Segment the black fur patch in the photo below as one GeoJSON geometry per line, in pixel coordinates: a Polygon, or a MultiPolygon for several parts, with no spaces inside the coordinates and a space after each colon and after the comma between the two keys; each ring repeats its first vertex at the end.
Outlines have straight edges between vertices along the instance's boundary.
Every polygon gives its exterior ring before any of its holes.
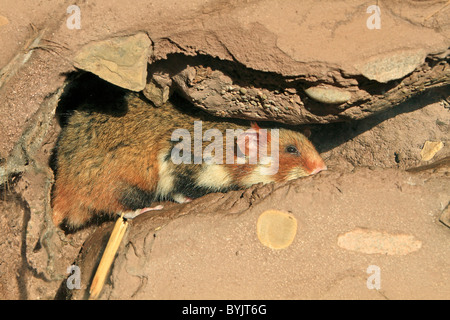
{"type": "Polygon", "coordinates": [[[175,194],[180,193],[190,198],[197,198],[212,192],[209,188],[201,187],[195,184],[192,178],[192,176],[182,175],[177,175],[176,179],[175,180],[174,192],[175,194]]]}
{"type": "Polygon", "coordinates": [[[207,194],[217,192],[222,192],[224,193],[233,190],[239,190],[240,188],[236,185],[231,186],[218,189],[204,187],[202,186],[198,186],[192,178],[192,176],[186,175],[177,175],[176,180],[175,178],[174,194],[178,194],[178,193],[182,194],[187,197],[193,199],[198,198],[207,194]]]}
{"type": "Polygon", "coordinates": [[[135,210],[150,207],[153,202],[155,201],[155,197],[154,193],[147,191],[143,190],[136,186],[130,186],[123,191],[122,192],[119,201],[121,204],[130,210],[135,210]]]}

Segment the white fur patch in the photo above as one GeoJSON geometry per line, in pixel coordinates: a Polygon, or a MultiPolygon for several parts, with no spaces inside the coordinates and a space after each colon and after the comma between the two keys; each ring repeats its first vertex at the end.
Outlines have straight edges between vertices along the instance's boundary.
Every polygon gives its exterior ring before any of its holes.
{"type": "Polygon", "coordinates": [[[178,203],[185,203],[190,202],[190,199],[182,194],[180,193],[176,193],[178,194],[174,194],[172,197],[173,200],[178,203]]]}
{"type": "Polygon", "coordinates": [[[174,175],[169,163],[166,161],[164,161],[167,152],[162,152],[158,155],[159,175],[159,180],[157,185],[156,194],[159,196],[164,197],[168,195],[172,191],[174,187],[174,175]]]}
{"type": "Polygon", "coordinates": [[[267,174],[267,171],[270,170],[266,165],[258,165],[250,174],[245,177],[244,178],[242,182],[245,186],[249,187],[250,186],[261,182],[265,184],[269,183],[274,182],[273,175],[267,174]]]}
{"type": "Polygon", "coordinates": [[[209,165],[204,165],[202,170],[199,174],[197,178],[197,184],[200,186],[209,188],[214,189],[219,189],[224,187],[228,187],[232,182],[231,177],[224,166],[220,165],[211,164],[209,165]]]}

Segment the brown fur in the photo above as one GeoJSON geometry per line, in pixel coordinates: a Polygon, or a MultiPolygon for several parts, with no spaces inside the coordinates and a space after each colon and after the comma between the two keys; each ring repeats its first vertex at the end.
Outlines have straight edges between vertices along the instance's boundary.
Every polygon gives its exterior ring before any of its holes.
{"type": "MultiPolygon", "coordinates": [[[[259,178],[255,171],[256,165],[224,164],[220,167],[203,164],[181,164],[177,165],[166,159],[175,143],[170,141],[173,130],[183,128],[190,130],[192,139],[194,120],[202,120],[203,133],[206,129],[217,128],[223,133],[224,142],[226,129],[246,129],[250,127],[215,120],[202,114],[198,115],[182,113],[169,103],[159,108],[155,107],[143,100],[136,94],[129,94],[126,99],[128,109],[123,115],[113,115],[91,110],[84,105],[71,116],[59,139],[57,154],[57,173],[53,197],[53,221],[57,225],[65,221],[71,226],[75,227],[83,225],[95,214],[112,214],[135,209],[131,202],[147,204],[152,195],[156,198],[173,199],[178,193],[190,198],[210,192],[221,191],[247,187],[254,183],[287,180],[308,175],[317,168],[326,168],[322,160],[308,139],[298,132],[280,129],[280,146],[279,171],[275,176],[259,178]],[[283,151],[290,145],[295,145],[300,151],[299,155],[289,154],[283,151]],[[221,175],[221,182],[209,177],[208,174],[221,175]],[[161,181],[162,171],[165,175],[166,181],[161,181]]],[[[211,143],[203,142],[202,150],[211,143]]],[[[255,131],[259,130],[259,126],[254,125],[255,131]]]]}

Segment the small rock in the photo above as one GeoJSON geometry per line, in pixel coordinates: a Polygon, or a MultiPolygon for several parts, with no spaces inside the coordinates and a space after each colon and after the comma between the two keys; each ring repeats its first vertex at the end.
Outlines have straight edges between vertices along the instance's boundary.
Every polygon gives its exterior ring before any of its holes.
{"type": "Polygon", "coordinates": [[[195,84],[195,80],[197,77],[197,69],[194,67],[189,66],[181,72],[176,76],[174,77],[179,77],[181,81],[179,81],[179,83],[183,83],[183,85],[188,85],[186,86],[193,87],[195,84]]]}
{"type": "Polygon", "coordinates": [[[145,87],[143,91],[144,96],[154,103],[153,104],[157,107],[159,107],[162,105],[166,102],[167,102],[170,96],[170,88],[169,86],[165,86],[164,88],[159,87],[152,79],[145,87]]]}
{"type": "Polygon", "coordinates": [[[422,161],[428,161],[432,159],[438,151],[442,149],[444,145],[443,144],[441,141],[434,142],[430,141],[426,141],[422,150],[421,151],[421,155],[422,161]]]}
{"type": "Polygon", "coordinates": [[[286,88],[285,91],[286,92],[290,94],[296,94],[297,92],[298,91],[294,88],[286,88]]]}
{"type": "Polygon", "coordinates": [[[243,96],[244,95],[247,93],[247,89],[245,88],[240,88],[240,92],[243,96]]]}
{"type": "Polygon", "coordinates": [[[257,95],[260,99],[264,101],[265,100],[267,99],[267,96],[263,93],[260,91],[258,91],[257,95]]]}
{"type": "Polygon", "coordinates": [[[334,87],[328,86],[324,87],[323,85],[319,87],[311,87],[305,90],[305,93],[311,98],[319,102],[329,104],[341,104],[346,102],[351,99],[351,93],[345,90],[334,87]]]}

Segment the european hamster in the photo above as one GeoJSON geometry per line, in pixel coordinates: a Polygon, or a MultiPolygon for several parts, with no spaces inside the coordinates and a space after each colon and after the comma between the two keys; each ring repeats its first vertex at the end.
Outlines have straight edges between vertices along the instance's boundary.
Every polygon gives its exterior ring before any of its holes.
{"type": "Polygon", "coordinates": [[[153,202],[164,200],[183,202],[214,192],[223,192],[245,188],[257,183],[266,183],[289,180],[313,174],[326,169],[325,163],[309,140],[299,132],[283,129],[262,129],[255,123],[244,125],[216,120],[203,113],[193,114],[180,112],[171,102],[157,108],[135,93],[128,93],[125,97],[126,110],[121,114],[110,114],[91,110],[85,106],[80,106],[68,120],[60,135],[57,145],[56,176],[52,199],[54,224],[59,225],[63,222],[73,229],[83,225],[95,215],[107,214],[111,215],[150,207],[153,202]],[[270,148],[278,143],[278,150],[270,148]],[[259,153],[264,149],[266,153],[259,153]],[[215,149],[211,146],[220,146],[215,149]]]}

